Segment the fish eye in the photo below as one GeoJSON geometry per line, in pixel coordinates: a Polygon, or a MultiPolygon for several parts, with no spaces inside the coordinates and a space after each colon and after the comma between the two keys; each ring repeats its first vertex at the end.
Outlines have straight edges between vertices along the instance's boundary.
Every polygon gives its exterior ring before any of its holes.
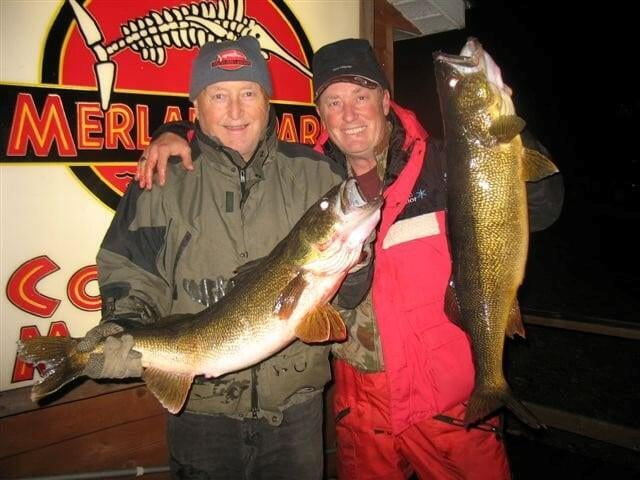
{"type": "Polygon", "coordinates": [[[449,80],[449,85],[451,88],[455,88],[456,84],[458,83],[459,79],[454,77],[449,80]]]}
{"type": "Polygon", "coordinates": [[[320,209],[324,211],[325,210],[329,207],[329,202],[327,199],[323,199],[320,203],[319,205],[320,209]]]}

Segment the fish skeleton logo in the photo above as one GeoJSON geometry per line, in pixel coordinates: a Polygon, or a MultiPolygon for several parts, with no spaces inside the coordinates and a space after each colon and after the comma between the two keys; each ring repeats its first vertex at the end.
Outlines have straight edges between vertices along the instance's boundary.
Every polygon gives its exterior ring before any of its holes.
{"type": "MultiPolygon", "coordinates": [[[[119,8],[113,8],[114,1],[96,0],[82,4],[77,0],[68,0],[62,6],[48,34],[43,55],[41,78],[44,87],[25,94],[17,87],[7,94],[7,101],[15,102],[14,123],[26,123],[28,128],[14,128],[7,134],[8,142],[7,156],[22,157],[20,161],[44,162],[54,159],[64,162],[92,193],[114,210],[135,171],[135,164],[155,128],[167,121],[193,119],[195,114],[187,96],[191,63],[200,47],[211,41],[233,40],[249,35],[257,39],[271,72],[274,90],[272,100],[284,140],[312,142],[319,132],[319,124],[313,116],[310,62],[313,50],[297,20],[282,0],[222,0],[182,3],[171,0],[142,0],[118,3],[119,8]],[[284,120],[293,126],[282,132],[284,120]],[[13,138],[18,134],[30,135],[27,139],[13,138]],[[298,117],[301,134],[297,136],[298,117]],[[57,159],[53,147],[55,143],[58,154],[57,159]]],[[[230,50],[220,55],[219,61],[222,68],[240,68],[248,62],[241,51],[230,50]]]]}
{"type": "Polygon", "coordinates": [[[211,63],[211,67],[219,68],[230,71],[237,70],[246,66],[250,66],[251,62],[247,58],[243,52],[235,49],[230,49],[222,52],[217,56],[216,60],[211,63]]]}

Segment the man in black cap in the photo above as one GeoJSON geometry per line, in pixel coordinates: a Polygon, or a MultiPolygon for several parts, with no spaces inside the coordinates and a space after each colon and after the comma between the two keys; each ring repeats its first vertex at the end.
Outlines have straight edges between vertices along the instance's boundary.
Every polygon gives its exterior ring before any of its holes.
{"type": "MultiPolygon", "coordinates": [[[[326,45],[317,51],[313,60],[313,86],[318,113],[325,129],[315,146],[357,178],[364,194],[370,198],[383,192],[385,203],[375,243],[373,282],[368,295],[357,308],[342,312],[350,331],[347,341],[333,346],[335,387],[334,410],[336,418],[337,464],[339,477],[345,479],[401,479],[415,473],[421,478],[507,479],[510,474],[504,446],[499,438],[497,418],[467,430],[461,424],[474,380],[474,372],[469,342],[463,331],[449,321],[444,312],[444,296],[452,268],[445,226],[446,189],[444,172],[445,160],[442,146],[428,136],[413,114],[391,102],[388,82],[367,40],[345,39],[326,45]]],[[[544,229],[558,217],[562,202],[562,185],[558,178],[550,177],[531,186],[530,195],[556,198],[556,202],[541,202],[531,217],[531,230],[544,229]]],[[[152,165],[139,165],[142,181],[150,189],[152,165]]],[[[175,151],[179,149],[180,141],[162,147],[175,151]]],[[[157,156],[159,142],[149,148],[157,156]]]]}
{"type": "MultiPolygon", "coordinates": [[[[146,192],[133,183],[122,199],[98,253],[99,282],[103,305],[103,321],[87,334],[95,342],[108,336],[106,352],[94,359],[86,373],[95,378],[140,376],[142,366],[131,336],[111,337],[133,322],[147,324],[169,315],[199,312],[223,296],[227,281],[239,266],[268,254],[316,200],[344,177],[343,170],[308,147],[278,141],[275,114],[268,101],[273,89],[267,65],[255,37],[242,37],[238,41],[204,44],[193,64],[189,96],[196,109],[198,122],[190,127],[188,146],[194,158],[194,173],[187,173],[177,164],[169,164],[166,186],[146,192]]],[[[322,427],[322,391],[330,377],[329,346],[310,346],[298,341],[256,366],[215,379],[196,378],[182,414],[168,416],[168,441],[173,478],[235,479],[270,478],[321,479],[323,466],[322,427]]]]}
{"type": "Polygon", "coordinates": [[[433,419],[440,414],[453,419],[464,418],[464,406],[473,385],[473,370],[469,343],[463,331],[452,324],[444,313],[444,293],[451,271],[451,263],[445,230],[445,191],[442,150],[428,136],[413,114],[391,102],[388,82],[368,42],[356,39],[347,39],[322,47],[313,59],[314,91],[318,113],[327,132],[317,140],[325,154],[344,164],[350,174],[356,177],[365,195],[374,196],[383,191],[385,202],[375,245],[373,282],[369,296],[349,317],[350,334],[347,342],[334,347],[335,411],[339,477],[351,479],[380,478],[404,478],[414,472],[421,478],[452,478],[501,479],[510,477],[504,447],[495,434],[495,422],[468,431],[460,426],[433,419]]]}

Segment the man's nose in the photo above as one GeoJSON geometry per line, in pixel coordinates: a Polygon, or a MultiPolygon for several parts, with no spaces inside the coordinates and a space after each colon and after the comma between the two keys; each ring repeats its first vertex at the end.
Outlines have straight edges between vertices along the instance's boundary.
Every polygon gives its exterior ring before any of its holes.
{"type": "Polygon", "coordinates": [[[343,109],[343,117],[344,121],[351,121],[355,119],[356,117],[356,110],[354,105],[350,102],[345,102],[343,109]]]}
{"type": "Polygon", "coordinates": [[[240,100],[238,98],[234,98],[230,100],[229,107],[229,116],[234,119],[236,119],[240,118],[242,112],[242,108],[240,100]]]}

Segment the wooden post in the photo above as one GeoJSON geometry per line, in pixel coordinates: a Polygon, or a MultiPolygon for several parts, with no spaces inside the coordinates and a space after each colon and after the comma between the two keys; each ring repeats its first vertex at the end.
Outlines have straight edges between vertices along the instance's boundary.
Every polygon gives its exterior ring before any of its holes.
{"type": "Polygon", "coordinates": [[[377,58],[381,65],[390,85],[391,92],[393,95],[394,77],[394,30],[399,29],[419,35],[422,33],[410,22],[394,7],[385,0],[361,0],[360,17],[360,30],[361,38],[367,39],[372,45],[377,58]]]}

